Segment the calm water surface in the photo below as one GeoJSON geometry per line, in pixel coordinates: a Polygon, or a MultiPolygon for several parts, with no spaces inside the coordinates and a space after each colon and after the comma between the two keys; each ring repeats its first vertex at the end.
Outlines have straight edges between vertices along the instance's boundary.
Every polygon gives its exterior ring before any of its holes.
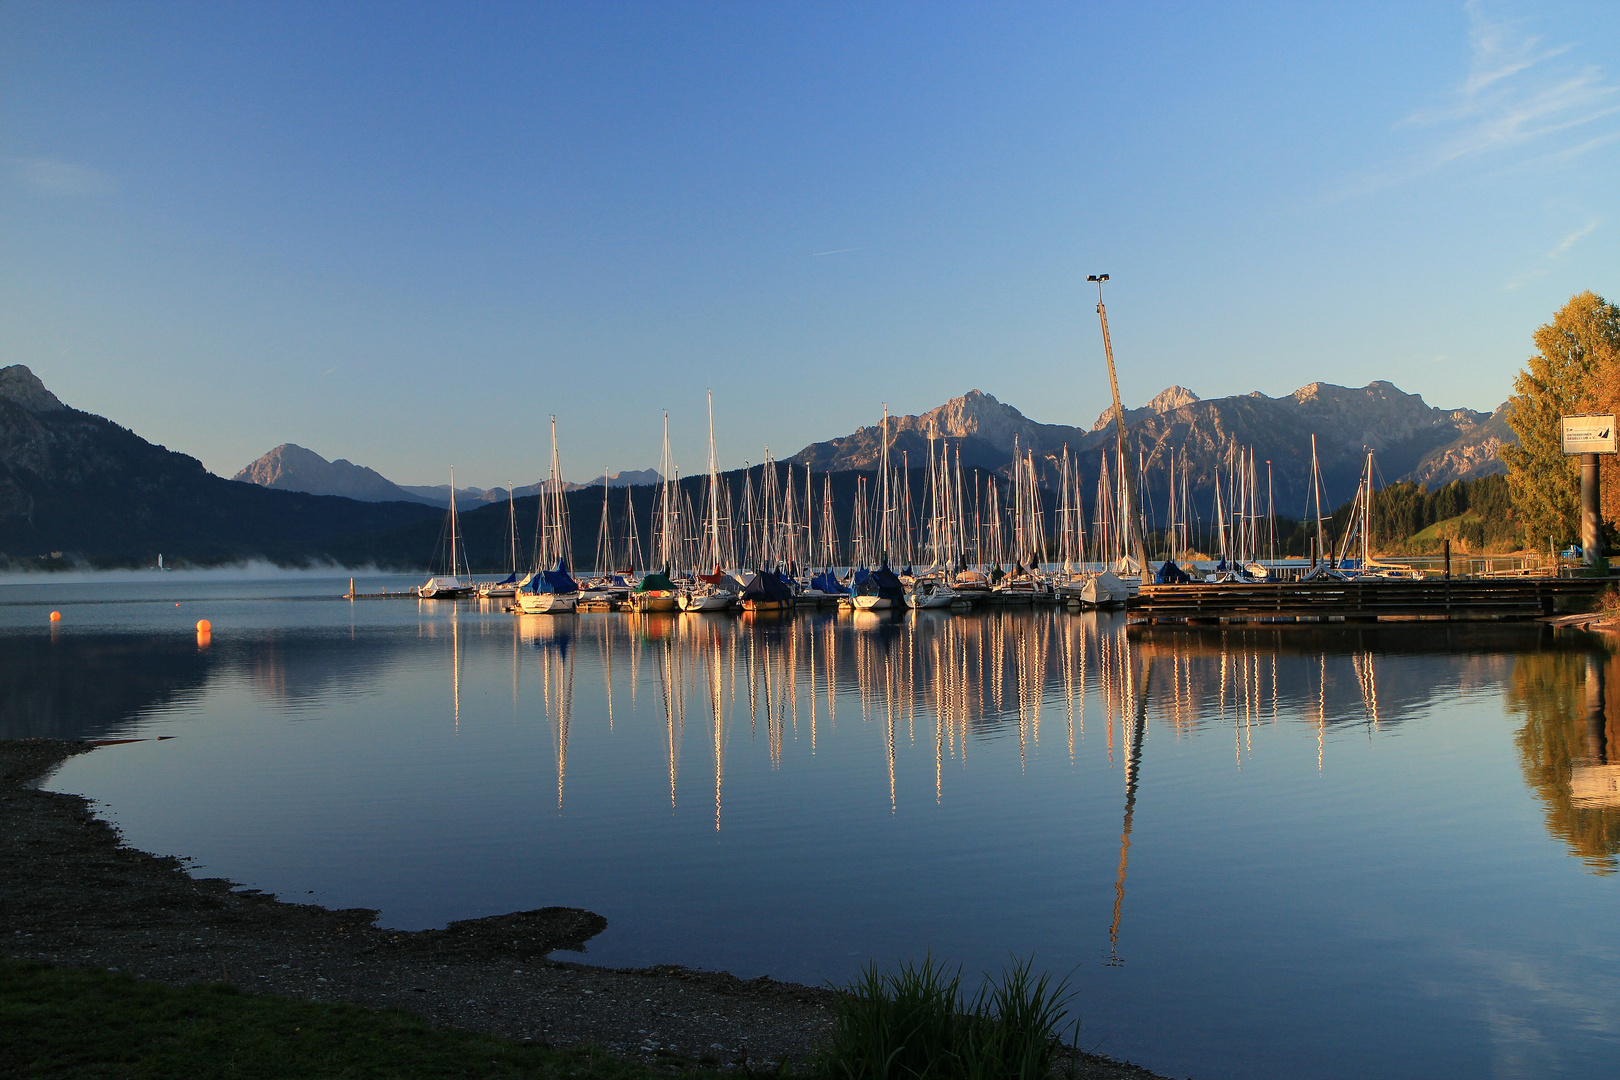
{"type": "Polygon", "coordinates": [[[1596,687],[1620,682],[1599,642],[1528,628],[1128,632],[1120,617],[1065,614],[737,617],[511,616],[474,604],[336,600],[348,579],[172,576],[0,585],[0,735],[137,739],[72,760],[50,786],[91,796],[139,848],[192,857],[197,874],[226,876],[288,898],[381,909],[383,924],[408,928],[552,904],[586,906],[610,919],[584,959],[613,966],[671,962],[816,983],[849,979],[864,961],[944,955],[975,975],[1017,954],[1074,979],[1086,1043],[1179,1076],[1612,1076],[1620,1041],[1619,811],[1609,748],[1620,728],[1596,687]],[[201,648],[191,627],[206,616],[215,632],[201,648]]]}

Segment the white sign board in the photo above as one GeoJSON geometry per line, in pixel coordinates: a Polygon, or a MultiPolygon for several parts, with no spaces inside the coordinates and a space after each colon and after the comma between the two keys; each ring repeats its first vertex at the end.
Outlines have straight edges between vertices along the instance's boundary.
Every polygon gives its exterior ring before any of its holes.
{"type": "Polygon", "coordinates": [[[1616,454],[1617,446],[1614,415],[1577,415],[1562,417],[1562,450],[1565,455],[1593,453],[1600,454],[1616,454]]]}

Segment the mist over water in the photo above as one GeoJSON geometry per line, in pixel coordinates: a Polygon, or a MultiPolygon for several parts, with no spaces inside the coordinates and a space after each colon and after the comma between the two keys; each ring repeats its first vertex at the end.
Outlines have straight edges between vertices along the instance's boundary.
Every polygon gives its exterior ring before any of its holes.
{"type": "Polygon", "coordinates": [[[90,795],[138,848],[195,858],[196,868],[295,899],[380,908],[383,924],[409,928],[556,903],[591,908],[610,920],[583,960],[618,966],[670,962],[815,983],[848,980],[864,962],[946,955],[975,978],[1016,953],[1075,980],[1083,1043],[1178,1076],[1602,1076],[1620,1045],[1620,930],[1613,924],[1620,811],[1600,790],[1620,729],[1592,687],[1620,681],[1600,643],[1531,626],[1195,631],[1126,627],[1123,617],[1044,611],[975,616],[807,614],[785,618],[580,616],[516,618],[475,604],[332,600],[348,580],[179,583],[115,582],[74,603],[0,589],[0,734],[140,740],[72,759],[50,786],[90,795]],[[39,615],[53,602],[72,617],[53,634],[39,615]],[[202,616],[215,627],[206,647],[189,628],[202,616]]]}

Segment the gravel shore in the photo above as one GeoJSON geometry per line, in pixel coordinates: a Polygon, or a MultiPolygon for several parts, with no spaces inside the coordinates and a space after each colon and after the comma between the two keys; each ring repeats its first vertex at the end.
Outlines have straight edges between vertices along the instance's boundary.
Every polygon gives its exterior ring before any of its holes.
{"type": "MultiPolygon", "coordinates": [[[[377,911],[292,904],[221,879],[193,879],[179,860],[134,850],[78,796],[39,791],[37,785],[68,757],[94,749],[93,744],[52,740],[0,740],[0,940],[8,957],[115,970],[176,985],[201,981],[226,981],[248,991],[407,1009],[437,1024],[562,1045],[586,1040],[632,1058],[757,1066],[806,1059],[830,1032],[835,995],[827,989],[664,966],[624,971],[550,960],[553,950],[580,947],[607,926],[604,917],[581,909],[549,908],[453,923],[442,930],[406,932],[376,928],[377,911]]],[[[1134,1066],[1088,1056],[1076,1063],[1076,1077],[1118,1080],[1155,1076],[1134,1066]]]]}

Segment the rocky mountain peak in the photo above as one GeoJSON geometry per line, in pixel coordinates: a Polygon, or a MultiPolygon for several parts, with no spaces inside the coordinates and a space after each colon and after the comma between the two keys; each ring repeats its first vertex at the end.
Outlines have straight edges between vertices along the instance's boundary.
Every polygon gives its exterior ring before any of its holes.
{"type": "MultiPolygon", "coordinates": [[[[1195,393],[1179,385],[1172,385],[1159,393],[1144,406],[1137,409],[1126,409],[1126,420],[1127,426],[1148,415],[1160,415],[1172,412],[1201,400],[1195,393]]],[[[1097,432],[1108,426],[1113,422],[1114,411],[1111,405],[1101,413],[1090,429],[1091,432],[1097,432]]]]}
{"type": "Polygon", "coordinates": [[[1195,393],[1179,385],[1172,385],[1159,393],[1148,403],[1147,408],[1158,414],[1170,412],[1202,400],[1195,393]]]}
{"type": "Polygon", "coordinates": [[[397,486],[372,469],[356,465],[345,459],[329,461],[317,453],[292,443],[284,443],[263,455],[236,474],[232,479],[265,487],[326,495],[338,495],[363,501],[422,501],[421,497],[397,486]]]}
{"type": "Polygon", "coordinates": [[[31,413],[42,413],[56,411],[65,408],[62,403],[27,366],[18,364],[0,368],[0,399],[12,401],[31,413]]]}
{"type": "Polygon", "coordinates": [[[992,445],[1010,452],[1015,436],[1025,435],[1036,426],[1014,407],[1000,402],[993,396],[975,389],[919,416],[891,418],[891,437],[899,432],[914,430],[926,436],[931,424],[941,437],[956,439],[976,437],[992,445]]]}

